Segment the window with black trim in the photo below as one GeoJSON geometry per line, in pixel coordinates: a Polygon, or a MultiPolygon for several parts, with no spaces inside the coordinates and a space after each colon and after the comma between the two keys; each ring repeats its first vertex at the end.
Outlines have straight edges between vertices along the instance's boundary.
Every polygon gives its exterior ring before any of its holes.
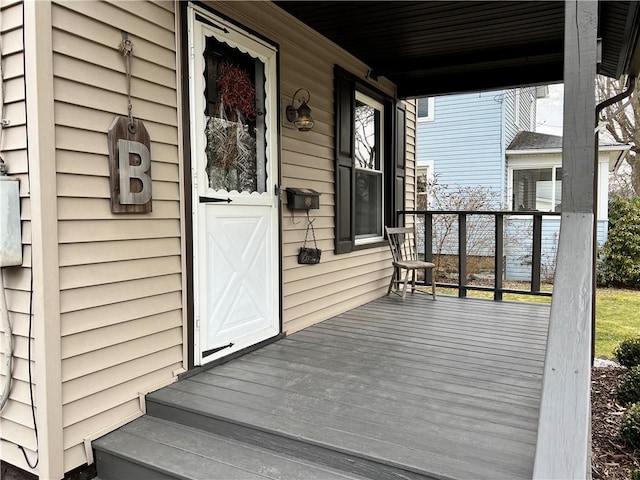
{"type": "Polygon", "coordinates": [[[335,253],[345,253],[357,248],[375,245],[384,240],[384,225],[396,225],[398,221],[396,211],[404,209],[405,188],[406,120],[404,106],[398,101],[372,88],[341,68],[335,67],[335,152],[336,156],[335,173],[336,192],[335,211],[335,253]]]}

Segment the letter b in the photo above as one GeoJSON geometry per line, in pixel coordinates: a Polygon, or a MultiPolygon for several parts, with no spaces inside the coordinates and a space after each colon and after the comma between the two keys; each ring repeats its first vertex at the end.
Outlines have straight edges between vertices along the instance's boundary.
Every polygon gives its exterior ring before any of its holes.
{"type": "Polygon", "coordinates": [[[122,139],[118,139],[118,146],[119,172],[120,196],[120,204],[133,204],[138,205],[147,203],[151,199],[152,193],[152,185],[150,176],[146,172],[150,169],[151,163],[149,150],[143,143],[122,139]],[[142,188],[140,192],[131,192],[131,178],[140,180],[142,184],[142,188]],[[130,154],[137,155],[140,159],[140,165],[131,165],[130,158],[130,154]]]}

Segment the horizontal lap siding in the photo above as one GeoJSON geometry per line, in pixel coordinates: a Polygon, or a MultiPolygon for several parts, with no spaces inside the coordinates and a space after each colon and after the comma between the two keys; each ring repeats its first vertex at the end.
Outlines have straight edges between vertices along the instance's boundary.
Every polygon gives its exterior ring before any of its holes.
{"type": "Polygon", "coordinates": [[[434,171],[437,176],[438,184],[452,187],[481,185],[500,193],[503,189],[503,169],[504,165],[502,129],[501,124],[503,113],[504,91],[496,91],[434,97],[435,121],[422,122],[418,123],[417,157],[419,162],[434,161],[434,171]]]}
{"type": "MultiPolygon", "coordinates": [[[[529,218],[513,218],[505,227],[505,256],[506,260],[505,269],[505,280],[528,282],[531,281],[533,233],[533,220],[529,218]]],[[[542,223],[541,268],[541,281],[553,280],[557,259],[557,253],[560,230],[560,217],[553,218],[543,218],[542,223]]]]}
{"type": "Polygon", "coordinates": [[[24,447],[30,459],[35,458],[36,443],[33,425],[30,396],[29,347],[29,312],[31,283],[30,240],[30,212],[27,149],[23,23],[23,3],[19,1],[0,1],[0,33],[2,85],[4,93],[4,107],[0,116],[10,121],[9,125],[2,129],[0,140],[0,154],[9,169],[9,175],[20,179],[20,183],[23,254],[23,266],[3,268],[9,314],[14,340],[13,380],[9,400],[2,412],[0,423],[1,438],[0,451],[1,460],[31,471],[17,445],[24,447]]]}
{"type": "Polygon", "coordinates": [[[497,90],[493,91],[453,95],[444,95],[433,98],[435,120],[418,122],[417,151],[418,165],[433,161],[437,185],[444,188],[443,196],[446,192],[458,194],[460,189],[484,187],[485,191],[481,194],[497,208],[501,208],[506,190],[505,146],[509,142],[505,138],[507,125],[513,123],[505,109],[514,102],[507,101],[513,95],[511,91],[497,90]]]}
{"type": "Polygon", "coordinates": [[[182,315],[181,198],[176,81],[176,64],[173,3],[139,2],[61,2],[52,6],[57,187],[58,191],[63,421],[66,471],[86,462],[83,440],[113,424],[140,412],[138,393],[171,379],[174,371],[182,367],[182,315]],[[151,139],[153,213],[112,215],[110,208],[109,168],[107,130],[115,115],[127,115],[127,91],[123,59],[118,50],[122,31],[128,31],[133,44],[131,92],[134,116],[143,120],[151,139]]]}
{"type": "MultiPolygon", "coordinates": [[[[311,94],[309,105],[316,123],[312,131],[303,133],[286,126],[282,127],[281,160],[282,187],[308,187],[320,192],[320,210],[310,210],[316,230],[318,246],[322,251],[321,263],[317,265],[297,265],[297,253],[305,238],[306,214],[297,210],[294,215],[283,204],[284,330],[290,333],[331,317],[382,295],[387,285],[390,273],[388,247],[384,246],[337,255],[333,254],[334,242],[334,135],[333,68],[335,63],[364,79],[367,68],[352,57],[268,2],[210,2],[212,8],[280,45],[280,88],[283,106],[290,103],[291,95],[299,88],[306,88],[311,94]]],[[[408,173],[413,170],[414,148],[409,146],[408,173]]],[[[407,196],[413,206],[413,182],[407,184],[407,196]]],[[[388,93],[394,93],[389,83],[377,86],[388,93]]],[[[409,125],[413,126],[415,114],[409,107],[409,125]]],[[[286,204],[286,194],[281,201],[286,204]]]]}

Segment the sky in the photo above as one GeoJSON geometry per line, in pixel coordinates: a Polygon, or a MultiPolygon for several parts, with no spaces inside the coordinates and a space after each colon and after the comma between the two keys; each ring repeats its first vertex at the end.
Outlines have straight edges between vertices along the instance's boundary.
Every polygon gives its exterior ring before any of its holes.
{"type": "MultiPolygon", "coordinates": [[[[563,112],[563,94],[564,88],[563,84],[549,85],[549,97],[537,100],[537,109],[536,132],[562,136],[563,112]]],[[[605,141],[614,141],[606,137],[606,132],[603,134],[605,141]]],[[[627,163],[622,164],[626,166],[628,168],[627,163]]]]}
{"type": "Polygon", "coordinates": [[[562,136],[563,112],[563,84],[549,85],[549,98],[537,99],[537,111],[536,132],[562,136]]]}

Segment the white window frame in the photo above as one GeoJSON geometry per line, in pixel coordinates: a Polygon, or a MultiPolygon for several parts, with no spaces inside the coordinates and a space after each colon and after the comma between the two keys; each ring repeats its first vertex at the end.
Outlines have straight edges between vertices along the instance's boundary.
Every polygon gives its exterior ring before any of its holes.
{"type": "MultiPolygon", "coordinates": [[[[510,163],[508,167],[508,196],[509,208],[514,212],[513,197],[514,191],[513,189],[514,171],[551,169],[552,174],[551,179],[552,184],[555,185],[556,180],[562,180],[561,178],[557,178],[557,172],[559,168],[562,168],[562,164],[557,162],[542,161],[538,163],[529,162],[525,163],[510,163]]],[[[556,200],[561,200],[556,198],[555,188],[552,188],[551,197],[552,206],[556,204],[556,200]]],[[[540,211],[544,213],[552,213],[548,211],[540,211]]]]}
{"type": "Polygon", "coordinates": [[[416,98],[416,116],[418,122],[431,122],[435,120],[435,97],[426,97],[416,98]],[[418,111],[419,113],[418,104],[421,98],[427,99],[427,116],[419,116],[418,111]]]}
{"type": "MultiPolygon", "coordinates": [[[[557,168],[562,167],[561,156],[560,152],[547,152],[534,155],[509,155],[508,164],[508,182],[507,195],[509,208],[513,208],[513,171],[527,169],[557,168]]],[[[609,155],[600,151],[598,159],[599,170],[598,181],[598,203],[596,215],[597,221],[608,220],[608,212],[607,208],[608,194],[609,162],[609,155]]]]}
{"type": "Polygon", "coordinates": [[[420,176],[424,174],[426,178],[427,186],[433,181],[434,177],[434,161],[430,160],[432,161],[420,162],[416,167],[416,203],[417,205],[419,196],[426,196],[426,204],[427,208],[430,208],[432,201],[432,192],[428,191],[422,192],[418,189],[419,185],[418,180],[420,176]]]}
{"type": "Polygon", "coordinates": [[[385,130],[384,119],[385,118],[384,105],[380,102],[361,92],[356,90],[355,95],[356,101],[359,101],[379,111],[380,119],[380,128],[376,134],[380,137],[375,141],[379,141],[379,169],[371,169],[358,167],[356,161],[355,172],[362,171],[362,172],[373,173],[380,176],[381,186],[381,193],[377,207],[380,209],[380,235],[355,235],[355,245],[359,245],[377,242],[384,240],[384,232],[385,218],[384,214],[385,180],[385,173],[384,169],[385,163],[385,155],[384,134],[385,130]]]}

